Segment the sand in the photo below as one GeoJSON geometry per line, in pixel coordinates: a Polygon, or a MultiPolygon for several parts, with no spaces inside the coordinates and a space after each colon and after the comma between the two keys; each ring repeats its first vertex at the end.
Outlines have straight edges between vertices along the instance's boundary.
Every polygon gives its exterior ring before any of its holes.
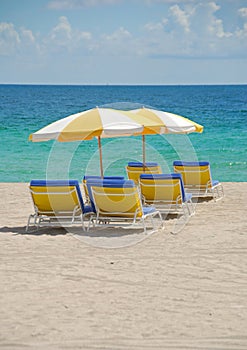
{"type": "Polygon", "coordinates": [[[139,349],[247,349],[247,208],[246,204],[247,192],[247,183],[224,183],[225,197],[222,201],[204,201],[196,205],[196,214],[179,233],[175,235],[170,233],[174,220],[168,220],[165,231],[160,230],[129,246],[129,237],[136,237],[136,233],[122,230],[119,238],[126,246],[110,249],[93,246],[94,242],[113,242],[113,247],[118,240],[117,231],[111,230],[109,236],[103,230],[92,232],[92,237],[75,235],[63,229],[43,229],[38,232],[24,233],[28,216],[33,210],[27,184],[8,184],[0,183],[0,254],[1,258],[0,277],[1,286],[0,311],[0,349],[7,349],[139,349]]]}

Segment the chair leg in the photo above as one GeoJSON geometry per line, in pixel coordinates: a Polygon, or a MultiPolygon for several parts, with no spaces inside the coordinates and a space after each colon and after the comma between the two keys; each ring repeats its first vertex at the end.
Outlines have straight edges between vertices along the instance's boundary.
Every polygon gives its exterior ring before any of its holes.
{"type": "Polygon", "coordinates": [[[39,226],[39,222],[37,214],[31,214],[28,219],[28,222],[26,227],[25,232],[28,232],[29,231],[29,227],[31,224],[32,218],[33,220],[33,225],[36,226],[37,230],[39,226]],[[37,221],[38,219],[38,223],[37,225],[37,221]]]}
{"type": "Polygon", "coordinates": [[[217,185],[215,188],[212,189],[212,194],[215,202],[223,198],[224,196],[224,190],[222,184],[217,185]]]}
{"type": "Polygon", "coordinates": [[[145,235],[147,233],[146,230],[147,232],[146,228],[145,219],[144,218],[140,219],[142,220],[144,231],[145,235]]]}
{"type": "Polygon", "coordinates": [[[87,230],[85,228],[84,220],[84,217],[81,213],[81,222],[83,231],[87,230]]]}
{"type": "Polygon", "coordinates": [[[29,226],[30,226],[31,218],[35,217],[33,216],[35,215],[31,214],[28,219],[28,221],[25,232],[28,232],[29,226]]]}
{"type": "Polygon", "coordinates": [[[191,199],[188,204],[190,205],[188,206],[192,209],[188,209],[190,210],[190,216],[194,215],[195,213],[195,207],[191,199]]]}
{"type": "Polygon", "coordinates": [[[159,212],[158,211],[158,215],[161,222],[161,228],[164,229],[165,229],[165,225],[163,220],[162,217],[161,213],[159,212]]]}

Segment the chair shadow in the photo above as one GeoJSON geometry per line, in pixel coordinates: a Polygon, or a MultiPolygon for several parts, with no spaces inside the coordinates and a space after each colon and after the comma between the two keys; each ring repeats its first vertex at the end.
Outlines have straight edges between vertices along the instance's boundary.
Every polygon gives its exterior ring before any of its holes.
{"type": "Polygon", "coordinates": [[[80,228],[76,228],[71,227],[67,228],[59,227],[42,227],[37,230],[36,228],[32,229],[32,228],[26,233],[26,226],[21,226],[11,227],[5,226],[0,228],[0,233],[13,233],[17,235],[35,236],[39,236],[44,235],[50,236],[67,235],[65,234],[75,235],[88,237],[95,238],[106,237],[104,238],[125,237],[130,236],[136,234],[140,234],[144,232],[142,228],[129,229],[119,228],[114,230],[114,227],[108,227],[106,228],[102,227],[96,229],[92,228],[88,231],[84,231],[80,228]]]}
{"type": "Polygon", "coordinates": [[[130,236],[137,234],[143,234],[143,228],[139,229],[126,229],[118,227],[117,229],[113,227],[109,227],[103,228],[104,227],[100,228],[96,228],[98,229],[92,228],[91,230],[87,231],[81,231],[79,232],[75,230],[70,230],[69,234],[74,234],[80,236],[80,237],[99,238],[115,238],[120,237],[118,238],[130,236]]]}
{"type": "Polygon", "coordinates": [[[55,228],[57,227],[48,228],[50,227],[39,228],[38,230],[34,228],[35,229],[30,229],[30,231],[26,232],[26,226],[21,226],[11,227],[5,226],[0,228],[0,232],[7,233],[13,233],[23,235],[34,235],[36,236],[41,235],[45,235],[54,236],[63,234],[68,234],[68,231],[65,229],[61,227],[55,228]]]}
{"type": "Polygon", "coordinates": [[[209,197],[211,196],[207,197],[195,197],[193,198],[192,196],[192,200],[193,204],[198,204],[207,202],[211,202],[214,201],[213,197],[209,197]]]}

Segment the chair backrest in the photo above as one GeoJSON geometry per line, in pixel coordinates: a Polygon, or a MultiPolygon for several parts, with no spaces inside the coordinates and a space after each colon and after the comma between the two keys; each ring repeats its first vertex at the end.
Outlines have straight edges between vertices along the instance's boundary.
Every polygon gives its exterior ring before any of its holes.
{"type": "Polygon", "coordinates": [[[135,215],[138,217],[142,216],[143,213],[141,200],[139,192],[137,187],[133,181],[129,180],[100,180],[96,181],[88,180],[87,184],[88,188],[88,192],[90,197],[91,203],[95,210],[106,216],[134,217],[135,215]]]}
{"type": "Polygon", "coordinates": [[[184,184],[186,186],[193,186],[202,187],[202,188],[207,186],[208,188],[212,187],[212,180],[211,175],[210,166],[209,162],[203,161],[195,162],[191,162],[175,161],[173,162],[174,172],[179,173],[182,175],[184,184]]]}
{"type": "Polygon", "coordinates": [[[140,177],[140,186],[142,195],[145,199],[146,202],[150,203],[161,202],[182,204],[185,200],[185,193],[181,174],[142,174],[140,177]]]}
{"type": "MultiPolygon", "coordinates": [[[[87,186],[87,181],[91,179],[92,180],[100,180],[102,179],[101,176],[88,175],[84,175],[82,182],[83,183],[83,187],[86,198],[90,198],[89,197],[87,186]]],[[[122,176],[104,176],[103,179],[108,180],[124,180],[124,177],[122,176]]]]}
{"type": "Polygon", "coordinates": [[[76,180],[32,180],[29,186],[34,205],[39,214],[44,214],[49,216],[54,216],[58,215],[62,213],[66,215],[72,213],[77,209],[82,211],[84,213],[85,206],[84,205],[78,181],[76,180]]]}
{"type": "Polygon", "coordinates": [[[137,184],[139,184],[140,175],[145,173],[146,174],[158,174],[162,173],[161,167],[157,164],[159,163],[151,162],[149,162],[144,164],[140,162],[129,162],[126,168],[126,171],[129,179],[134,181],[137,184]]]}

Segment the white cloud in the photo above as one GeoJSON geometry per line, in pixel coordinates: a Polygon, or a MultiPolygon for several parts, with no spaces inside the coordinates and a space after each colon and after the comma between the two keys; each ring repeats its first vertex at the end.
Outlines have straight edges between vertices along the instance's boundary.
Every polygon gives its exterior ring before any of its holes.
{"type": "Polygon", "coordinates": [[[128,30],[123,27],[120,27],[110,34],[102,34],[97,41],[97,45],[95,45],[93,49],[97,54],[114,56],[119,55],[123,56],[130,55],[136,55],[138,50],[137,45],[137,41],[128,30]]]}
{"type": "Polygon", "coordinates": [[[50,39],[60,45],[66,45],[67,40],[71,40],[72,30],[70,24],[65,16],[61,16],[59,19],[59,23],[53,28],[50,34],[50,39]]]}
{"type": "Polygon", "coordinates": [[[132,37],[131,36],[130,32],[124,28],[122,27],[120,27],[120,28],[116,30],[116,31],[109,35],[105,35],[104,38],[108,41],[115,41],[122,40],[128,38],[132,37]]]}
{"type": "Polygon", "coordinates": [[[35,38],[31,30],[27,29],[26,29],[22,27],[20,30],[20,34],[22,41],[23,41],[27,44],[29,45],[30,43],[30,45],[35,43],[35,38]]]}
{"type": "Polygon", "coordinates": [[[2,22],[0,25],[0,56],[10,56],[14,57],[17,56],[18,58],[23,57],[30,57],[37,58],[37,54],[40,53],[38,44],[36,40],[35,36],[31,30],[23,27],[19,28],[15,28],[14,23],[8,23],[2,22]]]}
{"type": "Polygon", "coordinates": [[[121,2],[123,0],[53,0],[48,3],[48,8],[56,10],[67,9],[75,9],[88,7],[92,7],[100,5],[113,5],[121,2]]]}
{"type": "Polygon", "coordinates": [[[246,22],[244,24],[242,29],[238,29],[236,32],[237,37],[239,38],[243,38],[244,40],[245,46],[247,46],[246,41],[247,35],[247,8],[240,8],[238,12],[241,17],[245,20],[246,20],[246,22]]]}
{"type": "Polygon", "coordinates": [[[198,2],[198,0],[145,0],[146,3],[150,5],[153,4],[161,3],[166,4],[172,4],[187,3],[187,4],[189,3],[198,2]]]}
{"type": "Polygon", "coordinates": [[[233,35],[233,34],[229,32],[225,32],[223,26],[223,21],[220,19],[214,19],[214,21],[208,26],[209,32],[213,35],[214,35],[219,38],[229,37],[233,35]]]}
{"type": "MultiPolygon", "coordinates": [[[[183,3],[179,0],[180,4],[172,5],[155,21],[144,24],[144,31],[135,34],[124,25],[109,33],[102,32],[99,36],[94,35],[86,28],[82,30],[78,28],[74,28],[66,16],[61,16],[56,24],[46,36],[36,35],[28,28],[22,28],[16,29],[12,23],[0,23],[0,55],[26,54],[32,51],[47,57],[57,53],[74,54],[80,57],[87,55],[123,56],[127,55],[136,56],[166,57],[171,56],[179,58],[228,57],[246,57],[247,51],[247,8],[242,8],[238,10],[242,25],[234,28],[229,32],[225,30],[224,22],[220,15],[220,6],[213,1],[183,3]]],[[[86,5],[86,0],[82,1],[77,2],[86,5]]],[[[91,0],[91,5],[99,0],[91,0]]],[[[115,0],[102,0],[109,3],[115,0]]]]}
{"type": "MultiPolygon", "coordinates": [[[[143,35],[134,35],[127,28],[122,26],[111,33],[103,33],[97,37],[93,37],[92,33],[88,31],[81,31],[77,29],[73,29],[66,16],[60,17],[57,25],[51,30],[49,35],[45,38],[43,48],[48,52],[75,52],[81,55],[99,55],[121,56],[125,55],[162,57],[167,56],[195,58],[210,57],[246,56],[245,44],[243,42],[247,34],[247,25],[230,32],[225,31],[223,21],[218,15],[220,7],[214,1],[206,2],[197,2],[189,4],[171,5],[165,17],[156,22],[148,22],[144,27],[145,31],[143,35]],[[243,43],[238,47],[239,40],[243,43]]],[[[239,13],[243,18],[245,15],[243,8],[239,13]]]]}
{"type": "Polygon", "coordinates": [[[163,18],[160,22],[154,23],[150,22],[146,24],[145,23],[144,29],[148,31],[149,32],[157,31],[155,32],[163,31],[164,27],[168,24],[168,20],[167,18],[163,18]]]}
{"type": "Polygon", "coordinates": [[[175,19],[176,22],[183,28],[186,33],[189,33],[190,31],[190,18],[193,13],[193,11],[190,12],[192,13],[186,12],[187,11],[181,9],[178,5],[175,5],[171,7],[170,6],[170,10],[175,19]]]}
{"type": "MultiPolygon", "coordinates": [[[[175,5],[170,6],[169,14],[165,22],[161,21],[154,23],[147,23],[144,28],[147,34],[145,40],[142,41],[145,46],[145,53],[155,57],[173,56],[178,58],[189,57],[197,58],[210,57],[214,58],[221,57],[246,57],[247,52],[246,48],[247,44],[246,35],[247,37],[247,23],[244,23],[243,27],[230,31],[232,32],[225,31],[223,20],[217,15],[220,8],[214,1],[208,2],[196,2],[195,4],[175,5]]],[[[239,13],[244,19],[247,13],[246,9],[240,9],[239,13]]]]}
{"type": "Polygon", "coordinates": [[[2,22],[1,24],[0,22],[0,55],[10,55],[16,51],[16,50],[19,46],[21,42],[20,37],[18,33],[15,29],[13,24],[11,23],[2,22]]]}
{"type": "Polygon", "coordinates": [[[62,50],[65,52],[71,52],[78,49],[87,49],[87,44],[92,38],[92,33],[85,31],[80,31],[72,28],[66,16],[61,16],[57,25],[53,27],[49,34],[43,41],[43,52],[47,52],[51,51],[54,52],[58,52],[62,50]]]}
{"type": "Polygon", "coordinates": [[[238,14],[239,13],[241,17],[246,18],[247,18],[247,8],[242,8],[238,10],[238,14]]]}
{"type": "Polygon", "coordinates": [[[151,23],[152,22],[148,23],[143,27],[148,31],[151,32],[155,31],[159,31],[163,30],[164,26],[162,23],[163,22],[151,23]]]}

